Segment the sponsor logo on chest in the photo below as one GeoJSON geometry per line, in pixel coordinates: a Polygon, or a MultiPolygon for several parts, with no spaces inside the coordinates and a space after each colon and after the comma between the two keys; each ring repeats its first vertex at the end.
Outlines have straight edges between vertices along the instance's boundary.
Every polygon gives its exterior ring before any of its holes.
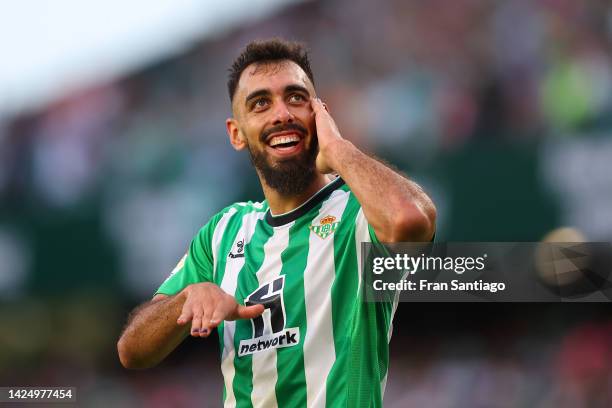
{"type": "Polygon", "coordinates": [[[285,283],[285,276],[281,275],[272,281],[263,284],[249,295],[245,300],[245,305],[250,306],[260,304],[264,306],[264,313],[257,317],[251,319],[253,337],[250,339],[241,340],[239,344],[238,355],[240,357],[251,354],[279,348],[290,347],[296,345],[300,342],[300,338],[299,327],[286,328],[286,312],[284,302],[283,290],[285,283]]]}

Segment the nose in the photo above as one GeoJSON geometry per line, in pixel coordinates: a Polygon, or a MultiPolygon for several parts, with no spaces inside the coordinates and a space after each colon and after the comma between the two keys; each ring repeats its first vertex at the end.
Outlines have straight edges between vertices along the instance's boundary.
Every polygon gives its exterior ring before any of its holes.
{"type": "Polygon", "coordinates": [[[277,125],[285,123],[293,123],[295,119],[294,115],[292,113],[284,102],[279,102],[275,104],[274,111],[274,120],[273,125],[277,125]]]}

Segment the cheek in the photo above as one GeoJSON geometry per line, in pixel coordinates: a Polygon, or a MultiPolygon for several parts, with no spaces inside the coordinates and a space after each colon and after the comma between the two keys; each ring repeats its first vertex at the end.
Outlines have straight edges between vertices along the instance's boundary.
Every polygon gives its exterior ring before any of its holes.
{"type": "Polygon", "coordinates": [[[264,129],[252,123],[248,123],[241,129],[244,136],[249,144],[253,145],[254,144],[258,144],[261,133],[264,129]]]}
{"type": "Polygon", "coordinates": [[[310,134],[314,134],[316,129],[316,125],[314,117],[310,108],[305,108],[301,110],[300,110],[299,114],[296,114],[296,117],[300,119],[299,120],[306,128],[309,132],[310,134]]]}
{"type": "Polygon", "coordinates": [[[317,135],[316,124],[314,118],[313,118],[307,123],[307,127],[309,131],[312,140],[313,139],[317,137],[317,135]]]}

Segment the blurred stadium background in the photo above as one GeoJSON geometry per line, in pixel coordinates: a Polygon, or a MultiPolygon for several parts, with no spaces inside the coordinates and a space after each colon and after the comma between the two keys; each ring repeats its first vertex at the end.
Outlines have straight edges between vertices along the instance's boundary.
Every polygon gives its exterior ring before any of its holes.
{"type": "MultiPolygon", "coordinates": [[[[612,239],[612,1],[551,0],[494,2],[483,0],[378,1],[356,0],[316,1],[226,1],[223,6],[200,0],[87,4],[68,0],[56,2],[25,1],[3,6],[0,16],[0,335],[0,385],[42,385],[75,386],[82,406],[220,406],[222,388],[216,339],[188,340],[160,367],[140,373],[120,368],[114,345],[130,308],[149,298],[185,251],[191,238],[208,217],[232,201],[263,198],[247,156],[233,153],[225,136],[224,120],[230,114],[225,71],[240,48],[251,39],[278,36],[305,41],[310,47],[317,85],[346,137],[398,166],[432,193],[439,210],[438,241],[537,241],[556,226],[571,225],[593,242],[612,239]]],[[[612,407],[612,308],[607,304],[565,304],[401,304],[397,311],[385,407],[612,407]]]]}

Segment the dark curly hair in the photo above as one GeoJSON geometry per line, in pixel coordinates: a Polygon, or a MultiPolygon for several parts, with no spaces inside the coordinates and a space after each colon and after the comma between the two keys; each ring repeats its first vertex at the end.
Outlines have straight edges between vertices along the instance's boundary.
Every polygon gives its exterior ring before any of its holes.
{"type": "Polygon", "coordinates": [[[300,43],[276,38],[271,39],[254,41],[246,45],[242,52],[235,60],[229,70],[228,89],[231,102],[233,101],[237,86],[241,75],[245,68],[254,63],[263,63],[286,60],[292,61],[302,68],[314,85],[314,80],[307,51],[304,45],[300,43]]]}

